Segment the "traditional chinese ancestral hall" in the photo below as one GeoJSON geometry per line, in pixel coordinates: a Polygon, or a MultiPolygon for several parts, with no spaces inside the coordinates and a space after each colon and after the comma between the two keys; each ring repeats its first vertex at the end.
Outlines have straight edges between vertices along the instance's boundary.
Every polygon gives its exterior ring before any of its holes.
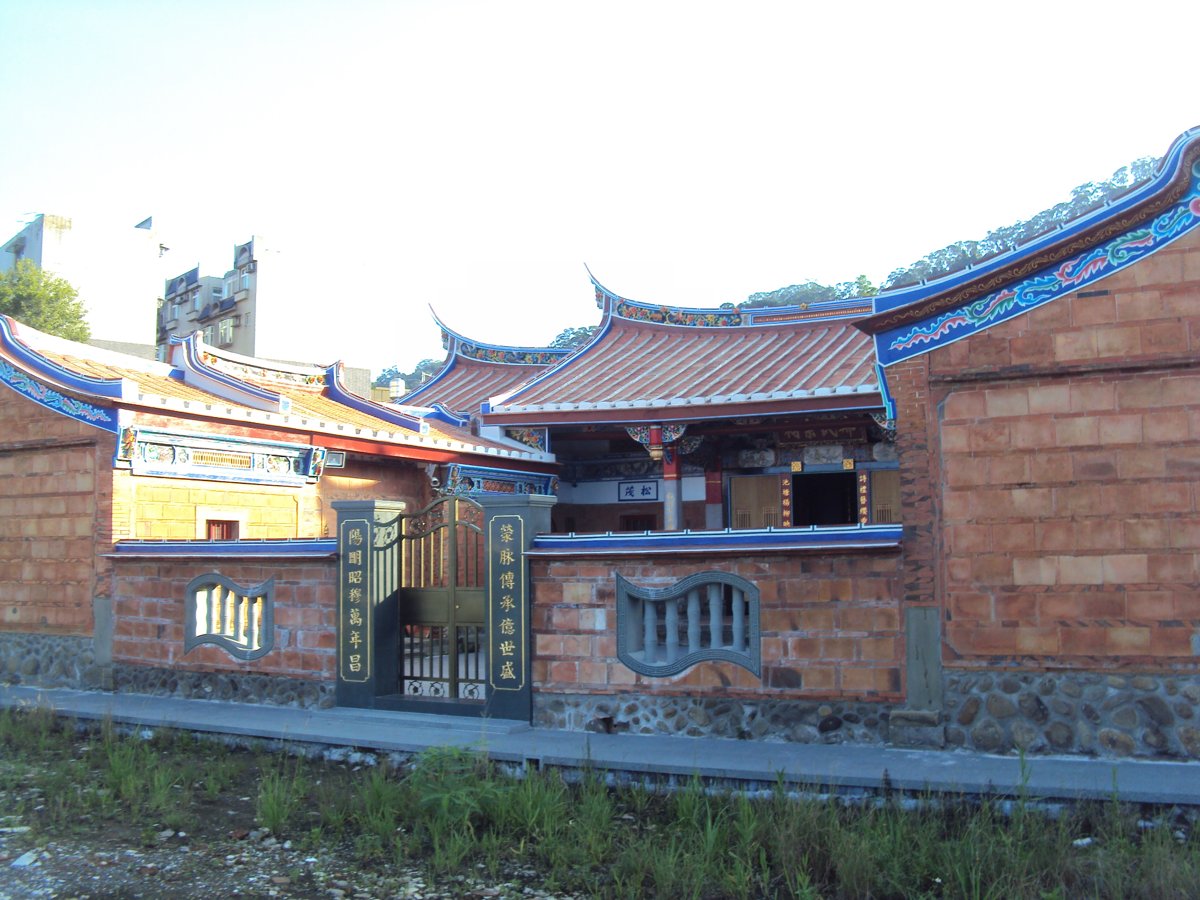
{"type": "Polygon", "coordinates": [[[876,297],[769,309],[683,309],[630,300],[592,282],[602,319],[591,340],[574,350],[487,345],[442,326],[448,354],[441,372],[394,407],[375,407],[337,387],[336,370],[291,368],[217,354],[191,338],[161,370],[74,356],[80,349],[3,328],[4,506],[2,577],[9,670],[66,683],[73,675],[41,664],[61,646],[89,653],[122,689],[508,716],[556,727],[831,742],[854,741],[1011,751],[1200,757],[1200,404],[1200,170],[1200,131],[1174,142],[1152,179],[1070,224],[964,271],[876,297]],[[241,473],[213,469],[220,454],[246,454],[241,473]]]}

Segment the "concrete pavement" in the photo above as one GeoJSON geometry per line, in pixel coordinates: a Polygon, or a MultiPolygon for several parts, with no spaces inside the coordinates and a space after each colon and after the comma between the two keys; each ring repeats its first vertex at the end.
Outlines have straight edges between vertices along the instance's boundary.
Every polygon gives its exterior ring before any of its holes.
{"type": "Polygon", "coordinates": [[[773,784],[781,777],[797,789],[846,792],[879,790],[886,779],[894,789],[948,793],[1016,795],[1045,800],[1108,799],[1116,792],[1123,801],[1200,806],[1200,762],[1048,756],[998,756],[959,750],[931,751],[848,744],[808,744],[649,735],[584,733],[531,727],[526,723],[385,711],[344,709],[321,710],[11,685],[0,687],[0,706],[42,706],[67,716],[266,739],[384,751],[411,752],[447,745],[479,748],[495,760],[509,763],[574,768],[589,766],[606,771],[690,777],[694,774],[719,782],[773,784]]]}

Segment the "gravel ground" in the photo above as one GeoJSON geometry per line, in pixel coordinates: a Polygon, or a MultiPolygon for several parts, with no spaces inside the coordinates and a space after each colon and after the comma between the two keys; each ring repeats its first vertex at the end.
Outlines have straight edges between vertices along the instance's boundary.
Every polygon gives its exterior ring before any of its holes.
{"type": "Polygon", "coordinates": [[[378,898],[491,897],[562,897],[536,888],[537,874],[530,870],[515,871],[513,881],[495,883],[470,875],[446,876],[433,885],[418,868],[382,867],[372,871],[357,871],[328,850],[314,854],[257,832],[213,842],[192,841],[188,834],[164,830],[155,836],[155,845],[132,847],[126,842],[103,837],[56,840],[35,847],[26,832],[10,830],[0,834],[0,900],[91,898],[348,898],[366,900],[378,898]]]}

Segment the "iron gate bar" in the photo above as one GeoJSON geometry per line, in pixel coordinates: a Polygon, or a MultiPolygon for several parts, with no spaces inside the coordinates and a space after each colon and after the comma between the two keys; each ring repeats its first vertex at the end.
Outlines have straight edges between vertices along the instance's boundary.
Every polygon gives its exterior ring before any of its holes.
{"type": "Polygon", "coordinates": [[[402,516],[398,550],[400,557],[399,689],[403,701],[411,700],[414,708],[433,699],[476,707],[486,696],[484,652],[485,642],[483,567],[483,528],[465,517],[474,512],[482,518],[482,506],[466,498],[450,497],[438,499],[418,512],[402,516]]]}

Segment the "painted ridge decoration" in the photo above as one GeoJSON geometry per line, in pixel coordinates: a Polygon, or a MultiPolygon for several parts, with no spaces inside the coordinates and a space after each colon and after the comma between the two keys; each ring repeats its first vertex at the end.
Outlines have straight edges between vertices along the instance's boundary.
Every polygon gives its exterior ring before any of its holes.
{"type": "Polygon", "coordinates": [[[118,429],[115,410],[98,406],[66,396],[51,387],[33,379],[4,360],[0,358],[0,379],[11,388],[49,409],[84,423],[97,427],[115,434],[118,429]]]}
{"type": "MultiPolygon", "coordinates": [[[[614,308],[614,315],[624,319],[654,323],[698,327],[735,327],[743,324],[741,313],[736,311],[714,310],[696,310],[678,309],[660,305],[638,304],[628,300],[619,299],[614,308]]],[[[597,294],[598,300],[602,295],[598,290],[597,294]]]]}
{"type": "Polygon", "coordinates": [[[460,357],[501,364],[524,365],[551,365],[558,362],[571,352],[572,347],[562,349],[495,347],[459,341],[456,352],[460,357]]]}
{"type": "Polygon", "coordinates": [[[558,478],[554,476],[500,469],[460,465],[451,465],[446,468],[446,477],[442,493],[454,495],[504,494],[556,495],[558,487],[558,478]]]}
{"type": "Polygon", "coordinates": [[[201,356],[203,364],[229,375],[244,379],[258,380],[302,387],[320,388],[327,385],[327,377],[325,373],[302,374],[237,363],[217,356],[206,351],[201,356]]]}
{"type": "Polygon", "coordinates": [[[915,327],[903,327],[883,332],[875,337],[879,360],[884,367],[927,352],[937,347],[966,337],[1042,305],[1060,296],[1079,290],[1140,260],[1200,225],[1200,162],[1192,168],[1192,182],[1188,193],[1175,205],[1148,223],[1031,277],[931,319],[915,327]]]}
{"type": "Polygon", "coordinates": [[[547,448],[547,430],[543,428],[505,428],[505,435],[509,438],[539,451],[545,452],[547,448]]]}
{"type": "Polygon", "coordinates": [[[160,429],[140,429],[125,426],[121,431],[114,463],[118,468],[129,468],[136,476],[182,477],[255,484],[272,484],[294,487],[317,481],[323,471],[327,450],[321,447],[279,442],[258,442],[238,437],[197,435],[160,429]]]}

